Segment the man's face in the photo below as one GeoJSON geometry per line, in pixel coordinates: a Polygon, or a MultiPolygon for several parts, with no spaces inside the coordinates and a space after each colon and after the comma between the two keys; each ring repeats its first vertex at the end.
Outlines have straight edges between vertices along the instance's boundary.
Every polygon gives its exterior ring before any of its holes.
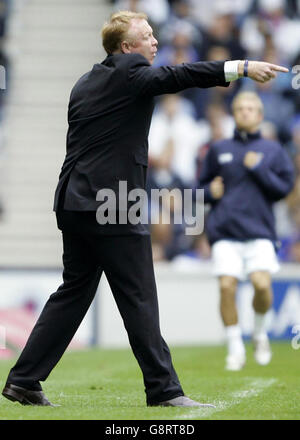
{"type": "Polygon", "coordinates": [[[153,63],[157,50],[158,41],[153,37],[153,31],[151,27],[147,21],[143,19],[132,19],[129,30],[128,35],[130,43],[125,53],[138,53],[144,56],[149,62],[151,64],[153,63]]]}
{"type": "Polygon", "coordinates": [[[235,102],[234,109],[233,113],[236,125],[239,130],[243,130],[249,132],[253,132],[257,130],[263,118],[263,115],[260,109],[258,104],[255,100],[247,99],[242,99],[235,102]]]}

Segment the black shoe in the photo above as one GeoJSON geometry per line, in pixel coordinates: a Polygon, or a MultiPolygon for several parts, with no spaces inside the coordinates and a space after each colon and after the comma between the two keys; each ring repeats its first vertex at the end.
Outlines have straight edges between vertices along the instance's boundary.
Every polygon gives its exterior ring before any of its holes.
{"type": "Polygon", "coordinates": [[[149,405],[150,406],[162,406],[183,407],[201,407],[216,408],[214,405],[210,404],[206,404],[197,402],[185,396],[180,396],[175,398],[149,405]]]}
{"type": "Polygon", "coordinates": [[[2,392],[3,396],[12,401],[16,401],[24,405],[48,406],[56,407],[60,405],[55,405],[50,402],[46,397],[43,391],[34,391],[28,390],[22,387],[12,384],[6,384],[2,392]]]}

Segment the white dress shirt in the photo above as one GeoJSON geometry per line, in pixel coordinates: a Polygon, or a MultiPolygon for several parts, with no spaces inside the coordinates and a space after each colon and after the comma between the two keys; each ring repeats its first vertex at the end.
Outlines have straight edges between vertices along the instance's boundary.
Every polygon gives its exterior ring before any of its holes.
{"type": "Polygon", "coordinates": [[[224,70],[225,78],[226,82],[230,82],[238,79],[239,78],[238,71],[238,67],[240,60],[236,60],[232,61],[226,61],[224,65],[224,70]]]}

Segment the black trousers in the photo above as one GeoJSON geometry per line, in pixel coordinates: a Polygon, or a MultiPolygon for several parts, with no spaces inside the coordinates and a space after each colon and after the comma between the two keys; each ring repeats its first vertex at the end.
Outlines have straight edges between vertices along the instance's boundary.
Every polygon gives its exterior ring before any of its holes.
{"type": "Polygon", "coordinates": [[[62,229],[63,243],[63,284],[49,298],[16,364],[9,373],[7,383],[12,383],[30,389],[41,390],[40,381],[44,381],[60,359],[74,335],[86,313],[95,295],[102,272],[104,271],[109,283],[126,329],[131,347],[143,374],[147,403],[151,404],[184,394],[172,363],[171,356],[167,345],[160,333],[157,295],[154,275],[150,235],[137,234],[123,235],[108,235],[98,234],[95,223],[95,213],[91,216],[65,211],[58,216],[58,225],[62,229]]]}

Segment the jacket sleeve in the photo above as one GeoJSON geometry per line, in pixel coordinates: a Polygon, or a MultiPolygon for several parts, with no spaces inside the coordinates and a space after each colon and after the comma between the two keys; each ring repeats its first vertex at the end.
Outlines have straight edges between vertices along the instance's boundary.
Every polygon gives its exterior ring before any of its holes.
{"type": "Polygon", "coordinates": [[[204,203],[213,203],[216,201],[212,196],[210,189],[210,184],[215,177],[219,175],[219,166],[213,146],[211,146],[205,158],[203,163],[202,168],[197,184],[197,188],[204,189],[204,203]]]}
{"type": "Polygon", "coordinates": [[[131,91],[136,95],[149,95],[154,96],[158,95],[178,92],[188,88],[196,87],[205,88],[217,86],[223,86],[227,87],[230,83],[225,81],[224,66],[224,61],[201,62],[191,63],[186,63],[174,66],[152,67],[146,59],[142,55],[134,54],[134,57],[132,57],[128,72],[128,79],[131,91]]]}
{"type": "Polygon", "coordinates": [[[259,185],[269,199],[275,202],[283,198],[292,190],[294,183],[294,167],[289,157],[279,144],[277,153],[270,158],[265,156],[257,166],[249,170],[253,178],[259,185]]]}

